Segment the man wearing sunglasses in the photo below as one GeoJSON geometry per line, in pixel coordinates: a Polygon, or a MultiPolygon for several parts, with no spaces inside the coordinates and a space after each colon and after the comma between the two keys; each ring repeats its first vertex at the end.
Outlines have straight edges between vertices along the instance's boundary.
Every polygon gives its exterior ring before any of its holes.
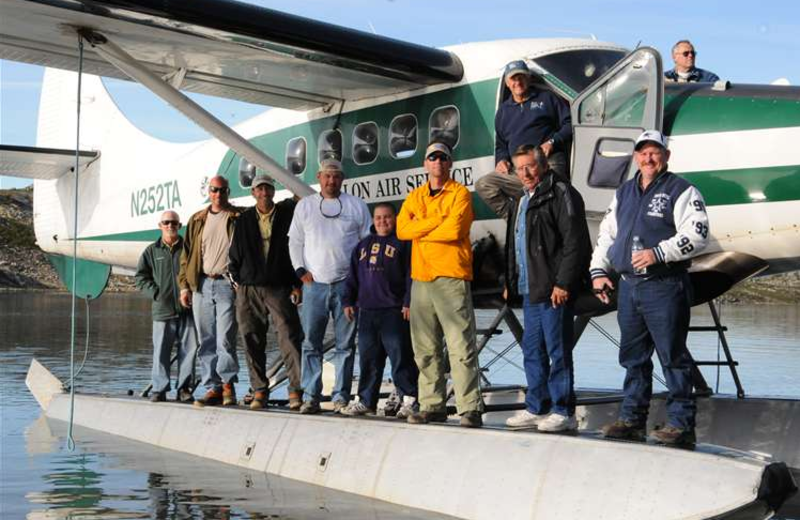
{"type": "Polygon", "coordinates": [[[146,248],[139,259],[135,279],[137,287],[152,300],[153,337],[152,402],[164,402],[170,387],[170,362],[172,346],[177,343],[178,349],[178,376],[176,385],[178,401],[192,402],[194,363],[197,346],[196,332],[191,311],[181,306],[177,277],[180,269],[180,258],[184,239],[178,234],[181,224],[178,214],[173,211],[165,211],[161,216],[159,227],[162,236],[146,248]]]}
{"type": "Polygon", "coordinates": [[[198,354],[202,383],[207,390],[205,395],[195,401],[195,406],[236,405],[236,398],[234,384],[238,379],[239,367],[236,352],[236,335],[237,329],[234,306],[234,291],[227,278],[230,241],[236,220],[241,210],[229,203],[229,186],[226,178],[215,176],[210,179],[208,188],[209,206],[193,215],[189,220],[184,241],[179,279],[182,305],[193,310],[200,343],[198,354]]]}
{"type": "Polygon", "coordinates": [[[406,420],[413,425],[431,422],[447,422],[446,364],[443,358],[446,340],[450,368],[461,425],[465,427],[482,427],[483,404],[480,386],[475,322],[470,284],[473,277],[470,228],[474,218],[470,192],[450,177],[452,151],[446,143],[434,141],[427,146],[424,164],[428,174],[428,182],[412,191],[404,202],[397,220],[397,238],[412,241],[411,266],[412,285],[410,307],[410,324],[414,357],[420,372],[418,386],[419,412],[411,414],[406,420]]]}
{"type": "Polygon", "coordinates": [[[718,81],[719,77],[712,72],[695,67],[696,58],[697,54],[692,43],[688,40],[680,40],[672,47],[672,57],[675,65],[673,69],[666,71],[664,75],[666,81],[671,82],[685,83],[696,82],[708,82],[712,83],[718,81]]]}
{"type": "Polygon", "coordinates": [[[332,395],[334,412],[338,413],[349,404],[354,364],[356,321],[349,321],[345,318],[343,299],[350,256],[359,241],[370,234],[371,215],[365,202],[358,197],[342,192],[344,176],[340,160],[329,158],[321,161],[317,178],[320,184],[320,193],[303,198],[297,204],[289,232],[289,251],[296,275],[303,283],[303,304],[301,310],[301,319],[305,335],[301,355],[301,375],[304,394],[300,414],[315,414],[321,412],[323,341],[329,317],[333,316],[335,337],[333,358],[336,374],[332,395]]]}

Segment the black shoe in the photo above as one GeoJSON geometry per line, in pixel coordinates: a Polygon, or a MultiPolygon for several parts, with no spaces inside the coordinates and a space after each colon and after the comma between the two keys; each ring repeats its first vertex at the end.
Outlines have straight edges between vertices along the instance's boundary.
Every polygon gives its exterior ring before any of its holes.
{"type": "Polygon", "coordinates": [[[665,445],[682,446],[691,446],[696,444],[696,435],[694,429],[683,429],[672,426],[668,426],[651,432],[650,437],[657,442],[665,445]]]}
{"type": "Polygon", "coordinates": [[[445,412],[422,411],[408,416],[407,421],[410,424],[426,424],[432,422],[436,422],[443,423],[447,421],[447,413],[445,412]]]}
{"type": "Polygon", "coordinates": [[[194,401],[193,392],[183,388],[178,391],[177,398],[177,402],[193,403],[194,401]]]}
{"type": "Polygon", "coordinates": [[[602,428],[602,435],[607,438],[627,440],[638,441],[645,441],[645,429],[644,425],[637,423],[621,419],[619,419],[611,424],[607,425],[602,428]]]}
{"type": "Polygon", "coordinates": [[[160,392],[155,392],[151,395],[150,400],[152,402],[164,402],[168,399],[166,399],[166,394],[165,390],[160,392]]]}
{"type": "Polygon", "coordinates": [[[468,428],[479,428],[483,426],[482,415],[480,411],[475,410],[466,412],[461,416],[460,422],[460,426],[468,428]]]}

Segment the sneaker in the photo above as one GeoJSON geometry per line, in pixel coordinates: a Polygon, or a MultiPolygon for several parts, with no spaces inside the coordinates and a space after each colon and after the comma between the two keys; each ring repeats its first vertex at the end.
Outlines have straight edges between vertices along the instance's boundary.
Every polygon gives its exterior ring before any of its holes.
{"type": "Polygon", "coordinates": [[[155,392],[151,395],[150,400],[152,402],[164,402],[167,400],[165,391],[160,391],[162,392],[155,392]]]}
{"type": "Polygon", "coordinates": [[[289,392],[288,399],[288,406],[290,410],[294,411],[298,411],[301,407],[303,403],[302,398],[302,391],[295,391],[289,392]]]}
{"type": "MultiPolygon", "coordinates": [[[[340,413],[344,415],[348,416],[375,415],[375,410],[371,409],[364,404],[357,396],[356,399],[348,405],[340,410],[340,413]]],[[[337,402],[333,405],[335,406],[340,403],[337,402]]]]}
{"type": "Polygon", "coordinates": [[[253,410],[257,410],[267,408],[269,396],[269,391],[255,391],[252,399],[249,406],[253,410]]]}
{"type": "Polygon", "coordinates": [[[403,402],[399,409],[396,411],[395,416],[399,419],[406,419],[419,411],[419,405],[416,398],[412,396],[403,396],[403,402]]]}
{"type": "Polygon", "coordinates": [[[645,427],[641,424],[626,420],[620,419],[611,424],[607,425],[602,428],[602,435],[607,438],[640,441],[645,441],[645,427]]]}
{"type": "Polygon", "coordinates": [[[321,412],[321,409],[319,403],[315,401],[305,401],[301,406],[299,410],[299,414],[317,414],[321,412]]]}
{"type": "Polygon", "coordinates": [[[401,405],[400,399],[396,391],[393,391],[388,398],[385,403],[383,410],[384,416],[389,417],[395,417],[400,409],[401,405]]]}
{"type": "Polygon", "coordinates": [[[578,427],[577,419],[573,416],[565,416],[560,414],[552,413],[542,420],[538,422],[537,427],[540,432],[555,432],[576,431],[578,427]]]}
{"type": "Polygon", "coordinates": [[[178,391],[177,397],[177,401],[181,402],[190,403],[194,401],[193,393],[187,389],[183,388],[178,391]]]}
{"type": "Polygon", "coordinates": [[[437,422],[442,423],[446,422],[448,417],[446,412],[421,411],[410,415],[406,418],[409,424],[426,424],[430,422],[437,422]]]}
{"type": "Polygon", "coordinates": [[[217,389],[209,389],[204,396],[194,401],[194,406],[198,407],[211,406],[217,406],[222,404],[223,398],[221,390],[217,389]]]}
{"type": "Polygon", "coordinates": [[[336,400],[338,401],[333,401],[333,412],[334,414],[338,414],[342,413],[344,409],[348,407],[348,402],[344,401],[340,401],[336,400]]]}
{"type": "Polygon", "coordinates": [[[235,406],[237,403],[236,397],[235,388],[233,383],[227,383],[223,384],[222,397],[223,398],[222,403],[223,406],[235,406]]]}
{"type": "Polygon", "coordinates": [[[654,430],[650,433],[650,437],[657,442],[665,445],[682,446],[690,446],[696,444],[696,435],[694,429],[683,429],[668,425],[661,429],[654,430]]]}
{"type": "Polygon", "coordinates": [[[466,412],[461,416],[460,421],[460,426],[468,428],[479,428],[483,426],[482,415],[481,411],[474,410],[466,412]]]}
{"type": "Polygon", "coordinates": [[[537,427],[537,425],[547,417],[546,413],[541,415],[532,413],[524,409],[519,411],[513,416],[507,419],[505,423],[507,427],[514,428],[528,428],[537,427]]]}

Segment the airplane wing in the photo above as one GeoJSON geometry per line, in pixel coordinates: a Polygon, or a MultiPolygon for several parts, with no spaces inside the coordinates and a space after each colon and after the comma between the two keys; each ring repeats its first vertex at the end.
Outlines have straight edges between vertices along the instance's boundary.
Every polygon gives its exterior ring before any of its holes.
{"type": "MultiPolygon", "coordinates": [[[[301,110],[392,93],[435,84],[459,81],[464,73],[460,61],[449,52],[378,36],[230,0],[195,0],[180,2],[156,0],[2,0],[0,6],[0,58],[62,69],[78,70],[78,39],[76,29],[87,28],[102,34],[159,76],[167,78],[182,90],[266,105],[301,110]]],[[[84,72],[123,79],[129,79],[85,45],[84,72]]]]}
{"type": "MultiPolygon", "coordinates": [[[[4,176],[44,180],[54,180],[71,171],[75,165],[75,150],[70,150],[4,145],[0,145],[0,176],[4,176]]],[[[91,151],[80,151],[79,165],[81,169],[99,157],[99,152],[91,151]]]]}

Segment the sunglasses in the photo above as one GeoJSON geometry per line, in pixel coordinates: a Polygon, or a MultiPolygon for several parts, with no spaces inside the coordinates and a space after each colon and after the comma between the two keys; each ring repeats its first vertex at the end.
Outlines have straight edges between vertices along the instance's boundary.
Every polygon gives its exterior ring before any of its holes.
{"type": "Polygon", "coordinates": [[[180,226],[180,222],[175,220],[164,220],[160,222],[162,226],[180,226]]]}
{"type": "Polygon", "coordinates": [[[225,187],[209,186],[209,192],[212,193],[228,193],[230,188],[226,187],[225,187]]]}
{"type": "Polygon", "coordinates": [[[427,156],[427,160],[430,162],[434,162],[439,161],[445,162],[449,161],[449,157],[444,154],[440,153],[434,153],[427,156]]]}
{"type": "Polygon", "coordinates": [[[684,51],[680,54],[685,57],[691,56],[695,56],[697,55],[696,51],[692,51],[694,50],[690,51],[684,51]]]}

